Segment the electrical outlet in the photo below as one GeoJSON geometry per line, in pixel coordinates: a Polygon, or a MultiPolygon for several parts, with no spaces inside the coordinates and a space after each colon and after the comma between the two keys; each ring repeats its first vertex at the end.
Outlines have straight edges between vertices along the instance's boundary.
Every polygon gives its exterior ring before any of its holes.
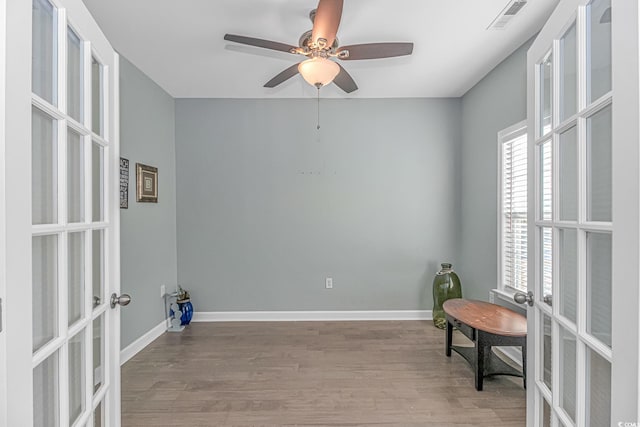
{"type": "Polygon", "coordinates": [[[160,297],[163,298],[165,296],[166,292],[166,287],[165,285],[161,285],[160,290],[160,295],[161,293],[160,297]]]}
{"type": "Polygon", "coordinates": [[[490,291],[489,292],[489,302],[491,303],[495,303],[495,297],[494,292],[490,291]]]}
{"type": "Polygon", "coordinates": [[[333,287],[333,282],[332,278],[328,277],[327,277],[325,281],[325,285],[326,289],[332,289],[333,287]]]}

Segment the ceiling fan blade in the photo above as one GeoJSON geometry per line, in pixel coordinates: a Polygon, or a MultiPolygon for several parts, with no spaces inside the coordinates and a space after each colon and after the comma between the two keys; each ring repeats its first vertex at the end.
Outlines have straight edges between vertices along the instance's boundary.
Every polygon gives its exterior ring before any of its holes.
{"type": "Polygon", "coordinates": [[[333,81],[337,86],[347,93],[350,93],[358,89],[358,87],[353,79],[347,71],[343,67],[338,64],[340,67],[340,71],[333,81]]]}
{"type": "Polygon", "coordinates": [[[314,20],[311,41],[316,42],[320,39],[326,39],[326,47],[331,47],[335,40],[341,18],[343,6],[343,0],[320,0],[316,12],[314,20]]]}
{"type": "Polygon", "coordinates": [[[299,73],[298,68],[299,64],[295,64],[290,67],[286,69],[274,77],[266,83],[263,87],[272,88],[280,84],[294,76],[299,73]]]}
{"type": "Polygon", "coordinates": [[[378,43],[362,44],[340,47],[337,51],[338,55],[342,51],[348,50],[349,56],[344,58],[337,56],[341,59],[346,60],[359,60],[385,58],[409,55],[411,55],[413,50],[413,43],[409,42],[405,43],[401,42],[390,42],[388,43],[378,43]]]}
{"type": "Polygon", "coordinates": [[[291,53],[291,50],[297,48],[294,46],[277,42],[261,39],[237,35],[229,34],[225,34],[224,39],[225,40],[243,44],[262,48],[291,53]]]}

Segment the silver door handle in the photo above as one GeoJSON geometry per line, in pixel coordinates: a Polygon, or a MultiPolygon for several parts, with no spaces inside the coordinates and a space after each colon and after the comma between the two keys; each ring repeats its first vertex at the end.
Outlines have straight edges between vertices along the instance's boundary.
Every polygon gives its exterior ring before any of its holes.
{"type": "Polygon", "coordinates": [[[131,296],[127,294],[123,294],[119,296],[118,297],[116,293],[111,294],[110,304],[111,308],[115,308],[116,304],[121,305],[119,306],[124,306],[128,305],[131,301],[131,296]]]}
{"type": "Polygon", "coordinates": [[[513,297],[514,301],[520,304],[522,304],[526,303],[530,306],[532,306],[534,302],[533,293],[532,291],[528,291],[527,294],[525,294],[521,292],[516,292],[513,297]]]}
{"type": "Polygon", "coordinates": [[[552,295],[550,294],[548,294],[543,296],[543,302],[549,305],[550,306],[552,306],[552,295]]]}

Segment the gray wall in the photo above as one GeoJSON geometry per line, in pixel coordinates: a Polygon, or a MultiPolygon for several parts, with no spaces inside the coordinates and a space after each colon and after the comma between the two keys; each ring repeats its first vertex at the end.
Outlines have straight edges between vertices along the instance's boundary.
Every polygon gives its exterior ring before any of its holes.
{"type": "Polygon", "coordinates": [[[132,303],[122,311],[121,348],[125,347],[163,320],[163,302],[160,296],[160,284],[166,284],[168,289],[175,287],[177,282],[175,158],[175,100],[124,58],[120,56],[120,90],[121,106],[120,116],[121,156],[130,160],[129,209],[121,209],[121,288],[123,293],[130,293],[133,299],[132,303]],[[135,166],[136,162],[158,167],[159,171],[158,192],[158,203],[137,203],[135,198],[136,184],[135,166]]]}
{"type": "Polygon", "coordinates": [[[178,275],[181,285],[191,291],[196,311],[276,310],[432,309],[431,280],[441,261],[458,261],[459,196],[460,191],[461,99],[414,99],[320,100],[322,129],[316,130],[316,100],[276,100],[180,99],[176,101],[178,275]],[[328,275],[334,279],[334,290],[325,290],[325,279],[328,275]]]}
{"type": "Polygon", "coordinates": [[[489,298],[489,290],[497,287],[497,203],[498,199],[497,180],[499,171],[497,133],[502,130],[526,118],[526,53],[533,39],[531,39],[518,49],[494,69],[462,97],[462,109],[461,205],[460,242],[461,260],[458,270],[463,286],[464,297],[486,300],[489,298]]]}

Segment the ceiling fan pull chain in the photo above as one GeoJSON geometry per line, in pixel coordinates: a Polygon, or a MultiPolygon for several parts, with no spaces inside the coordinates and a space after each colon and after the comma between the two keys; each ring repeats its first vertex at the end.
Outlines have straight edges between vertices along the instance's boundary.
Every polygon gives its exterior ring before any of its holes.
{"type": "Polygon", "coordinates": [[[320,97],[319,99],[320,86],[317,86],[317,130],[321,129],[320,128],[320,97]]]}

